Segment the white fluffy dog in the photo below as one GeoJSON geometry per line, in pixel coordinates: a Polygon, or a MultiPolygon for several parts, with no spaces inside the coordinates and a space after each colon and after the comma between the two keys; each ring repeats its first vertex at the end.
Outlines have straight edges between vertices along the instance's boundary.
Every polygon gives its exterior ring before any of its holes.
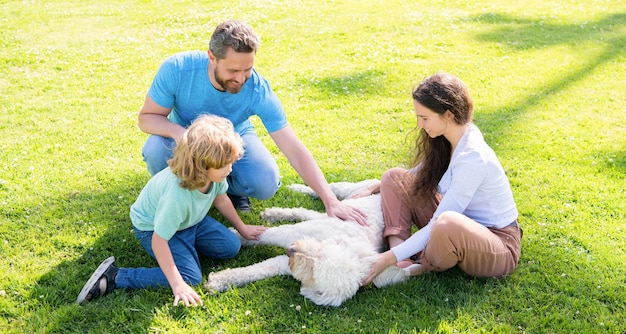
{"type": "MultiPolygon", "coordinates": [[[[345,203],[360,209],[367,214],[369,226],[362,226],[354,222],[326,216],[326,214],[301,208],[268,208],[261,214],[264,219],[272,222],[283,221],[295,221],[300,223],[282,225],[270,228],[261,235],[259,241],[251,241],[240,238],[243,246],[262,245],[280,246],[287,248],[287,255],[282,255],[245,267],[224,270],[210,274],[204,285],[211,292],[224,292],[231,286],[239,286],[273,276],[290,274],[302,283],[300,293],[318,305],[339,306],[357,292],[363,279],[369,272],[372,264],[385,246],[382,237],[384,226],[380,198],[378,194],[355,199],[349,198],[377,180],[368,180],[357,183],[340,182],[331,184],[331,188],[339,199],[343,199],[345,203]]],[[[409,280],[409,271],[391,265],[373,281],[374,285],[380,287],[409,280]]],[[[310,188],[302,185],[291,185],[290,189],[316,196],[310,188]]]]}

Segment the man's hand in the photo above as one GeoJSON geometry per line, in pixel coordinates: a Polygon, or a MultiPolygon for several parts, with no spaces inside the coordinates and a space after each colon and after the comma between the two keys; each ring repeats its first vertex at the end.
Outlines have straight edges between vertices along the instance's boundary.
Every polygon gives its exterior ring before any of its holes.
{"type": "Polygon", "coordinates": [[[368,226],[367,218],[366,214],[360,210],[351,206],[347,205],[343,203],[336,199],[331,205],[326,208],[327,215],[331,217],[335,217],[339,218],[343,220],[349,220],[354,221],[363,226],[368,226]]]}

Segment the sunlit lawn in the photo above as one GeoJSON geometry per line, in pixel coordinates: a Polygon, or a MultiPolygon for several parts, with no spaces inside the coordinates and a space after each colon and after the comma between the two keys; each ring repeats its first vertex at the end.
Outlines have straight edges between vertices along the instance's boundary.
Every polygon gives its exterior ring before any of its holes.
{"type": "MultiPolygon", "coordinates": [[[[626,6],[620,1],[434,1],[260,1],[162,2],[0,1],[0,308],[0,331],[13,333],[122,332],[395,333],[428,332],[626,333],[626,181],[626,6]],[[380,176],[385,170],[409,163],[408,146],[415,123],[409,91],[424,77],[442,69],[458,76],[469,85],[476,106],[475,121],[499,156],[510,178],[524,231],[523,252],[518,269],[507,279],[471,279],[458,270],[421,276],[406,284],[380,289],[366,287],[339,308],[318,307],[299,295],[299,283],[289,277],[278,277],[215,295],[203,292],[203,308],[172,307],[171,290],[121,291],[80,307],[72,302],[98,262],[113,254],[120,266],[156,266],[130,233],[129,208],[149,177],[139,151],[146,137],[136,126],[137,114],[154,73],[165,58],[178,51],[207,48],[214,25],[227,18],[245,19],[263,39],[254,65],[269,80],[284,106],[293,127],[315,156],[329,181],[355,181],[380,176]]],[[[242,216],[248,223],[263,224],[258,213],[270,206],[302,206],[322,210],[320,203],[282,188],[272,200],[253,202],[254,212],[242,216]]],[[[247,265],[283,252],[279,247],[245,248],[237,258],[227,261],[203,260],[204,272],[247,265]]],[[[278,160],[285,185],[301,181],[256,119],[258,132],[278,160]]]]}

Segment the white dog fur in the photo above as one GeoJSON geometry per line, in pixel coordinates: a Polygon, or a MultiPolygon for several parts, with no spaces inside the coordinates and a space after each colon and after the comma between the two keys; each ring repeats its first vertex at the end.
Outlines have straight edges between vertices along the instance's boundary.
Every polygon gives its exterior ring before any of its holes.
{"type": "MultiPolygon", "coordinates": [[[[240,237],[243,246],[265,245],[280,246],[288,249],[289,256],[282,255],[245,267],[229,269],[211,273],[204,285],[210,292],[222,292],[233,286],[240,286],[269,277],[290,274],[302,283],[300,293],[318,305],[338,306],[351,297],[358,291],[361,282],[369,272],[372,264],[385,246],[382,236],[384,225],[380,198],[378,194],[356,199],[349,198],[377,180],[367,180],[357,183],[340,182],[331,184],[331,188],[337,197],[347,204],[358,208],[366,214],[369,226],[365,227],[353,222],[330,217],[323,213],[301,208],[268,208],[261,215],[264,219],[272,222],[285,221],[294,221],[299,223],[282,225],[270,228],[261,235],[259,241],[249,241],[240,237]]],[[[409,277],[409,271],[391,265],[373,281],[374,285],[380,287],[407,281],[409,277]]],[[[289,189],[316,196],[310,188],[302,185],[291,185],[289,189]]]]}

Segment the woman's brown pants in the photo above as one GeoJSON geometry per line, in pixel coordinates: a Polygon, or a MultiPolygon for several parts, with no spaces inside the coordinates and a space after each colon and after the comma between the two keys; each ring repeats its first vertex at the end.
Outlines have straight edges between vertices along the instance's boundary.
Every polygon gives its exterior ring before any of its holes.
{"type": "MultiPolygon", "coordinates": [[[[418,261],[430,271],[444,271],[457,265],[467,274],[478,277],[498,277],[510,274],[516,267],[520,256],[522,231],[516,221],[503,228],[487,228],[462,214],[450,211],[442,214],[436,218],[431,230],[430,238],[418,261]]],[[[439,195],[426,203],[411,203],[410,194],[414,179],[414,175],[403,168],[395,168],[386,172],[381,179],[381,190],[382,207],[385,224],[384,239],[394,236],[404,240],[410,238],[412,223],[419,228],[426,226],[433,215],[440,200],[439,195]]]]}

